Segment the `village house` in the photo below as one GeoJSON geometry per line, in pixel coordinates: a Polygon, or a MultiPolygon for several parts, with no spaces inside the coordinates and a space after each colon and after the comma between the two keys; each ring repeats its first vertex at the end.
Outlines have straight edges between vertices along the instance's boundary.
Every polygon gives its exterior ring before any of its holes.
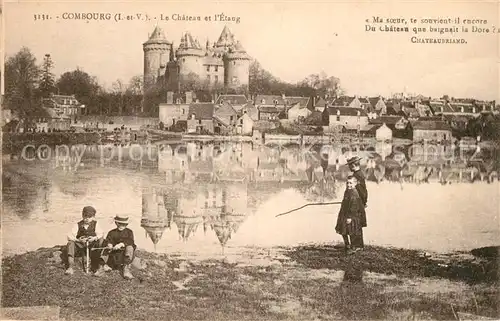
{"type": "Polygon", "coordinates": [[[390,99],[392,100],[388,100],[385,102],[386,108],[386,114],[389,115],[400,115],[401,108],[400,107],[400,103],[398,100],[390,99]]]}
{"type": "Polygon", "coordinates": [[[278,107],[268,106],[260,106],[262,107],[258,107],[258,112],[259,114],[258,119],[261,120],[279,120],[280,113],[282,114],[285,112],[279,110],[278,107]]]}
{"type": "Polygon", "coordinates": [[[348,107],[340,106],[333,106],[325,109],[323,113],[323,118],[325,122],[328,122],[328,126],[330,131],[334,130],[339,129],[343,131],[350,130],[359,130],[367,125],[368,125],[368,116],[365,110],[361,108],[348,107]]]}
{"type": "Polygon", "coordinates": [[[215,105],[212,103],[200,103],[196,104],[191,104],[189,107],[187,123],[187,133],[199,133],[212,134],[215,132],[214,127],[214,115],[215,105]]]}
{"type": "MultiPolygon", "coordinates": [[[[254,104],[259,112],[259,120],[274,120],[283,119],[287,118],[287,116],[289,109],[298,104],[298,109],[306,108],[312,111],[314,110],[314,98],[304,97],[300,97],[280,95],[258,95],[255,97],[254,104]]],[[[302,110],[301,113],[305,113],[302,110]]]]}
{"type": "Polygon", "coordinates": [[[286,105],[285,95],[257,95],[254,100],[254,104],[257,108],[266,107],[275,107],[280,109],[283,110],[285,109],[286,105]]]}
{"type": "Polygon", "coordinates": [[[328,103],[326,99],[322,97],[318,97],[320,98],[317,98],[315,103],[314,106],[315,111],[323,112],[326,107],[327,107],[328,103]]]}
{"type": "Polygon", "coordinates": [[[446,114],[441,114],[441,116],[442,120],[448,123],[452,129],[453,132],[458,134],[462,134],[467,130],[467,126],[470,120],[474,119],[476,117],[472,115],[465,115],[467,114],[462,115],[446,114]]]}
{"type": "Polygon", "coordinates": [[[82,104],[75,98],[75,95],[56,95],[52,94],[49,98],[42,98],[42,106],[45,108],[49,108],[53,110],[57,115],[63,115],[68,116],[73,118],[78,115],[82,114],[82,110],[86,107],[82,104]]]}
{"type": "Polygon", "coordinates": [[[241,135],[252,135],[253,133],[253,126],[254,122],[250,116],[249,117],[248,113],[244,112],[244,114],[238,118],[236,128],[236,134],[241,135]]]}
{"type": "Polygon", "coordinates": [[[398,116],[390,115],[392,116],[385,115],[387,116],[381,116],[375,119],[370,119],[370,124],[374,124],[379,125],[385,124],[390,130],[391,128],[392,136],[396,138],[407,138],[411,136],[408,127],[409,121],[402,116],[398,116]]]}
{"type": "Polygon", "coordinates": [[[231,104],[227,102],[223,102],[223,103],[219,105],[215,105],[214,116],[215,117],[222,122],[227,126],[232,127],[236,125],[236,123],[238,116],[236,111],[232,106],[231,104]]]}
{"type": "Polygon", "coordinates": [[[373,124],[371,123],[369,124],[363,128],[361,128],[360,133],[362,137],[372,137],[376,139],[378,141],[388,141],[392,140],[393,136],[392,135],[392,130],[388,127],[387,127],[385,123],[379,124],[373,124]]]}
{"type": "Polygon", "coordinates": [[[429,103],[419,102],[415,102],[414,106],[418,113],[419,117],[429,117],[433,116],[433,113],[429,103]]]}
{"type": "Polygon", "coordinates": [[[304,123],[307,125],[314,126],[322,126],[324,125],[323,118],[323,112],[318,111],[314,111],[305,119],[304,123]]]}
{"type": "Polygon", "coordinates": [[[392,130],[384,123],[381,125],[377,127],[375,136],[377,141],[387,141],[392,140],[393,136],[392,134],[392,130]]]}
{"type": "Polygon", "coordinates": [[[188,117],[189,109],[191,103],[192,105],[192,94],[188,92],[184,96],[171,92],[167,92],[167,103],[159,103],[159,121],[163,124],[166,129],[174,125],[179,121],[187,121],[188,117]]]}
{"type": "Polygon", "coordinates": [[[248,102],[248,100],[245,95],[220,95],[216,98],[218,99],[214,102],[218,105],[222,105],[224,103],[229,103],[238,113],[248,102]]]}
{"type": "Polygon", "coordinates": [[[431,120],[417,120],[415,121],[410,121],[410,125],[412,130],[413,136],[413,141],[416,142],[430,141],[435,142],[452,141],[452,135],[451,128],[448,123],[443,121],[431,120]]]}
{"type": "Polygon", "coordinates": [[[308,116],[312,114],[312,110],[307,108],[307,105],[303,105],[299,102],[296,102],[288,111],[288,120],[298,123],[303,123],[308,116]]]}
{"type": "Polygon", "coordinates": [[[408,119],[417,119],[421,116],[420,115],[416,107],[415,108],[415,103],[410,101],[404,101],[400,102],[400,111],[399,115],[401,115],[407,118],[408,119]]]}
{"type": "Polygon", "coordinates": [[[360,101],[357,96],[341,96],[336,98],[332,101],[331,105],[338,106],[351,107],[356,108],[360,108],[362,107],[362,103],[360,101]]]}
{"type": "Polygon", "coordinates": [[[375,111],[378,115],[385,115],[387,112],[387,107],[382,97],[380,96],[378,97],[372,97],[368,98],[369,102],[370,102],[371,110],[375,111]]]}
{"type": "Polygon", "coordinates": [[[244,114],[247,113],[248,115],[254,122],[259,120],[259,112],[257,108],[250,102],[248,102],[248,103],[244,105],[240,111],[238,113],[239,117],[240,116],[244,114]]]}

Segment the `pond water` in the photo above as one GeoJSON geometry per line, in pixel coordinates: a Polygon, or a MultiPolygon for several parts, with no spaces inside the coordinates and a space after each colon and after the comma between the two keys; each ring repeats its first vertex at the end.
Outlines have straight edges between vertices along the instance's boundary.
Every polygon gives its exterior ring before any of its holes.
{"type": "MultiPolygon", "coordinates": [[[[331,147],[259,146],[246,143],[178,143],[170,144],[118,146],[110,145],[77,146],[67,149],[48,149],[34,156],[29,150],[3,159],[3,202],[2,229],[3,253],[8,255],[66,243],[66,234],[81,217],[81,209],[89,204],[97,208],[97,220],[105,231],[114,228],[113,217],[117,214],[128,215],[139,248],[153,251],[186,255],[220,255],[222,250],[237,251],[243,247],[291,246],[314,242],[341,242],[341,237],[333,230],[340,205],[311,206],[277,218],[276,215],[307,203],[341,201],[348,170],[344,163],[350,152],[331,147]]],[[[373,245],[382,245],[445,252],[500,244],[498,182],[467,181],[471,174],[462,160],[438,162],[411,162],[412,154],[391,152],[391,146],[381,146],[370,156],[365,155],[363,165],[369,175],[371,166],[366,160],[376,155],[379,164],[385,165],[386,178],[379,183],[367,181],[369,196],[367,212],[368,226],[365,230],[365,243],[373,245]],[[399,166],[414,177],[425,168],[442,168],[442,172],[429,175],[427,181],[405,181],[399,166]],[[441,183],[444,173],[460,173],[448,176],[450,184],[441,183]],[[398,168],[395,182],[389,168],[398,168]]]]}

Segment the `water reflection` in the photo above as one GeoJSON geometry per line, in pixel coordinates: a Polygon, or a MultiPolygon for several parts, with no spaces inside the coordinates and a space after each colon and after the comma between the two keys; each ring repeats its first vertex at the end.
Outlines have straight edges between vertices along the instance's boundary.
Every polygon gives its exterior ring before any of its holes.
{"type": "MultiPolygon", "coordinates": [[[[128,215],[139,223],[134,227],[144,229],[140,237],[154,248],[165,250],[167,245],[175,244],[179,246],[212,242],[223,249],[233,244],[244,245],[255,239],[289,243],[300,241],[330,241],[334,238],[331,225],[331,213],[336,214],[337,208],[311,208],[310,212],[316,219],[299,214],[274,220],[274,215],[309,202],[326,202],[337,200],[343,194],[343,180],[350,174],[346,160],[353,155],[363,156],[362,165],[368,180],[380,183],[384,181],[396,182],[429,183],[469,182],[479,178],[479,174],[498,169],[493,161],[496,151],[479,153],[469,152],[466,159],[455,156],[460,152],[455,148],[441,146],[435,149],[433,154],[418,148],[379,143],[374,146],[354,146],[350,148],[332,145],[314,146],[269,146],[246,143],[216,143],[186,142],[171,144],[114,146],[110,145],[75,146],[58,152],[54,149],[42,153],[47,159],[28,161],[20,157],[4,160],[3,183],[3,207],[8,219],[15,217],[38,227],[48,222],[70,224],[79,219],[79,210],[88,203],[95,204],[99,212],[113,217],[117,212],[128,215]],[[472,154],[483,156],[478,166],[470,166],[472,154]],[[267,235],[281,229],[288,229],[289,235],[267,235]]],[[[398,220],[421,219],[421,227],[429,236],[434,227],[422,213],[442,214],[441,220],[448,220],[443,201],[449,207],[461,200],[451,198],[455,192],[431,189],[407,191],[396,195],[390,184],[382,184],[377,188],[369,187],[371,195],[370,212],[378,216],[369,222],[372,231],[391,225],[397,231],[398,220]],[[425,194],[424,198],[429,200],[429,208],[409,210],[402,205],[414,202],[415,193],[425,194]],[[382,220],[378,213],[406,213],[387,221],[382,220]]],[[[491,234],[483,234],[479,220],[476,228],[480,239],[491,234]]],[[[470,188],[461,188],[457,193],[469,196],[470,188]]],[[[374,232],[372,238],[381,242],[382,234],[374,232]]],[[[449,229],[448,234],[456,231],[458,238],[460,229],[449,229]]],[[[58,233],[62,227],[54,226],[52,232],[58,233]]],[[[468,209],[462,218],[465,227],[468,209]]],[[[415,240],[415,235],[408,233],[410,239],[415,240]]],[[[393,235],[387,234],[387,239],[394,239],[393,235]]],[[[488,208],[482,212],[494,213],[488,208]]],[[[36,158],[36,153],[29,156],[36,158]]]]}

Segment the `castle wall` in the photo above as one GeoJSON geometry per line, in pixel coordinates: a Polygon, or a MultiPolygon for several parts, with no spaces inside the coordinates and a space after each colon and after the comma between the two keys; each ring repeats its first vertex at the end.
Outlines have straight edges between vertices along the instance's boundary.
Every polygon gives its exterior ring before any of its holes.
{"type": "Polygon", "coordinates": [[[202,58],[197,56],[183,56],[179,57],[178,62],[180,69],[180,74],[181,76],[185,76],[189,74],[190,73],[194,73],[198,75],[202,79],[203,75],[202,68],[202,58]]]}
{"type": "Polygon", "coordinates": [[[225,80],[225,85],[229,87],[238,87],[244,85],[248,86],[249,82],[249,60],[225,60],[225,73],[226,71],[225,80]]]}

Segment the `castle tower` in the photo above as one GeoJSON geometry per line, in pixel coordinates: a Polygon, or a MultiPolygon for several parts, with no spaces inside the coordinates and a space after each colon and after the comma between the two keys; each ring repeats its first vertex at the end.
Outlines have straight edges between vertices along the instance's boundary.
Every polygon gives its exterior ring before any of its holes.
{"type": "Polygon", "coordinates": [[[243,86],[248,86],[249,82],[249,75],[250,57],[247,53],[239,41],[234,45],[235,46],[230,48],[228,53],[224,57],[225,82],[225,86],[229,88],[235,88],[243,86]]]}
{"type": "Polygon", "coordinates": [[[145,229],[146,233],[152,241],[156,250],[156,245],[162,237],[163,233],[168,226],[169,228],[169,218],[164,202],[164,197],[152,188],[151,190],[143,191],[142,200],[142,211],[141,226],[145,229]]]}
{"type": "Polygon", "coordinates": [[[181,38],[180,44],[176,52],[177,61],[179,68],[179,72],[181,77],[193,73],[201,77],[202,71],[202,57],[204,57],[204,53],[198,41],[187,31],[181,38]]]}
{"type": "Polygon", "coordinates": [[[144,59],[144,92],[157,82],[159,75],[165,72],[165,70],[170,54],[171,43],[167,41],[163,31],[160,27],[156,26],[153,32],[147,41],[143,43],[144,59]]]}

